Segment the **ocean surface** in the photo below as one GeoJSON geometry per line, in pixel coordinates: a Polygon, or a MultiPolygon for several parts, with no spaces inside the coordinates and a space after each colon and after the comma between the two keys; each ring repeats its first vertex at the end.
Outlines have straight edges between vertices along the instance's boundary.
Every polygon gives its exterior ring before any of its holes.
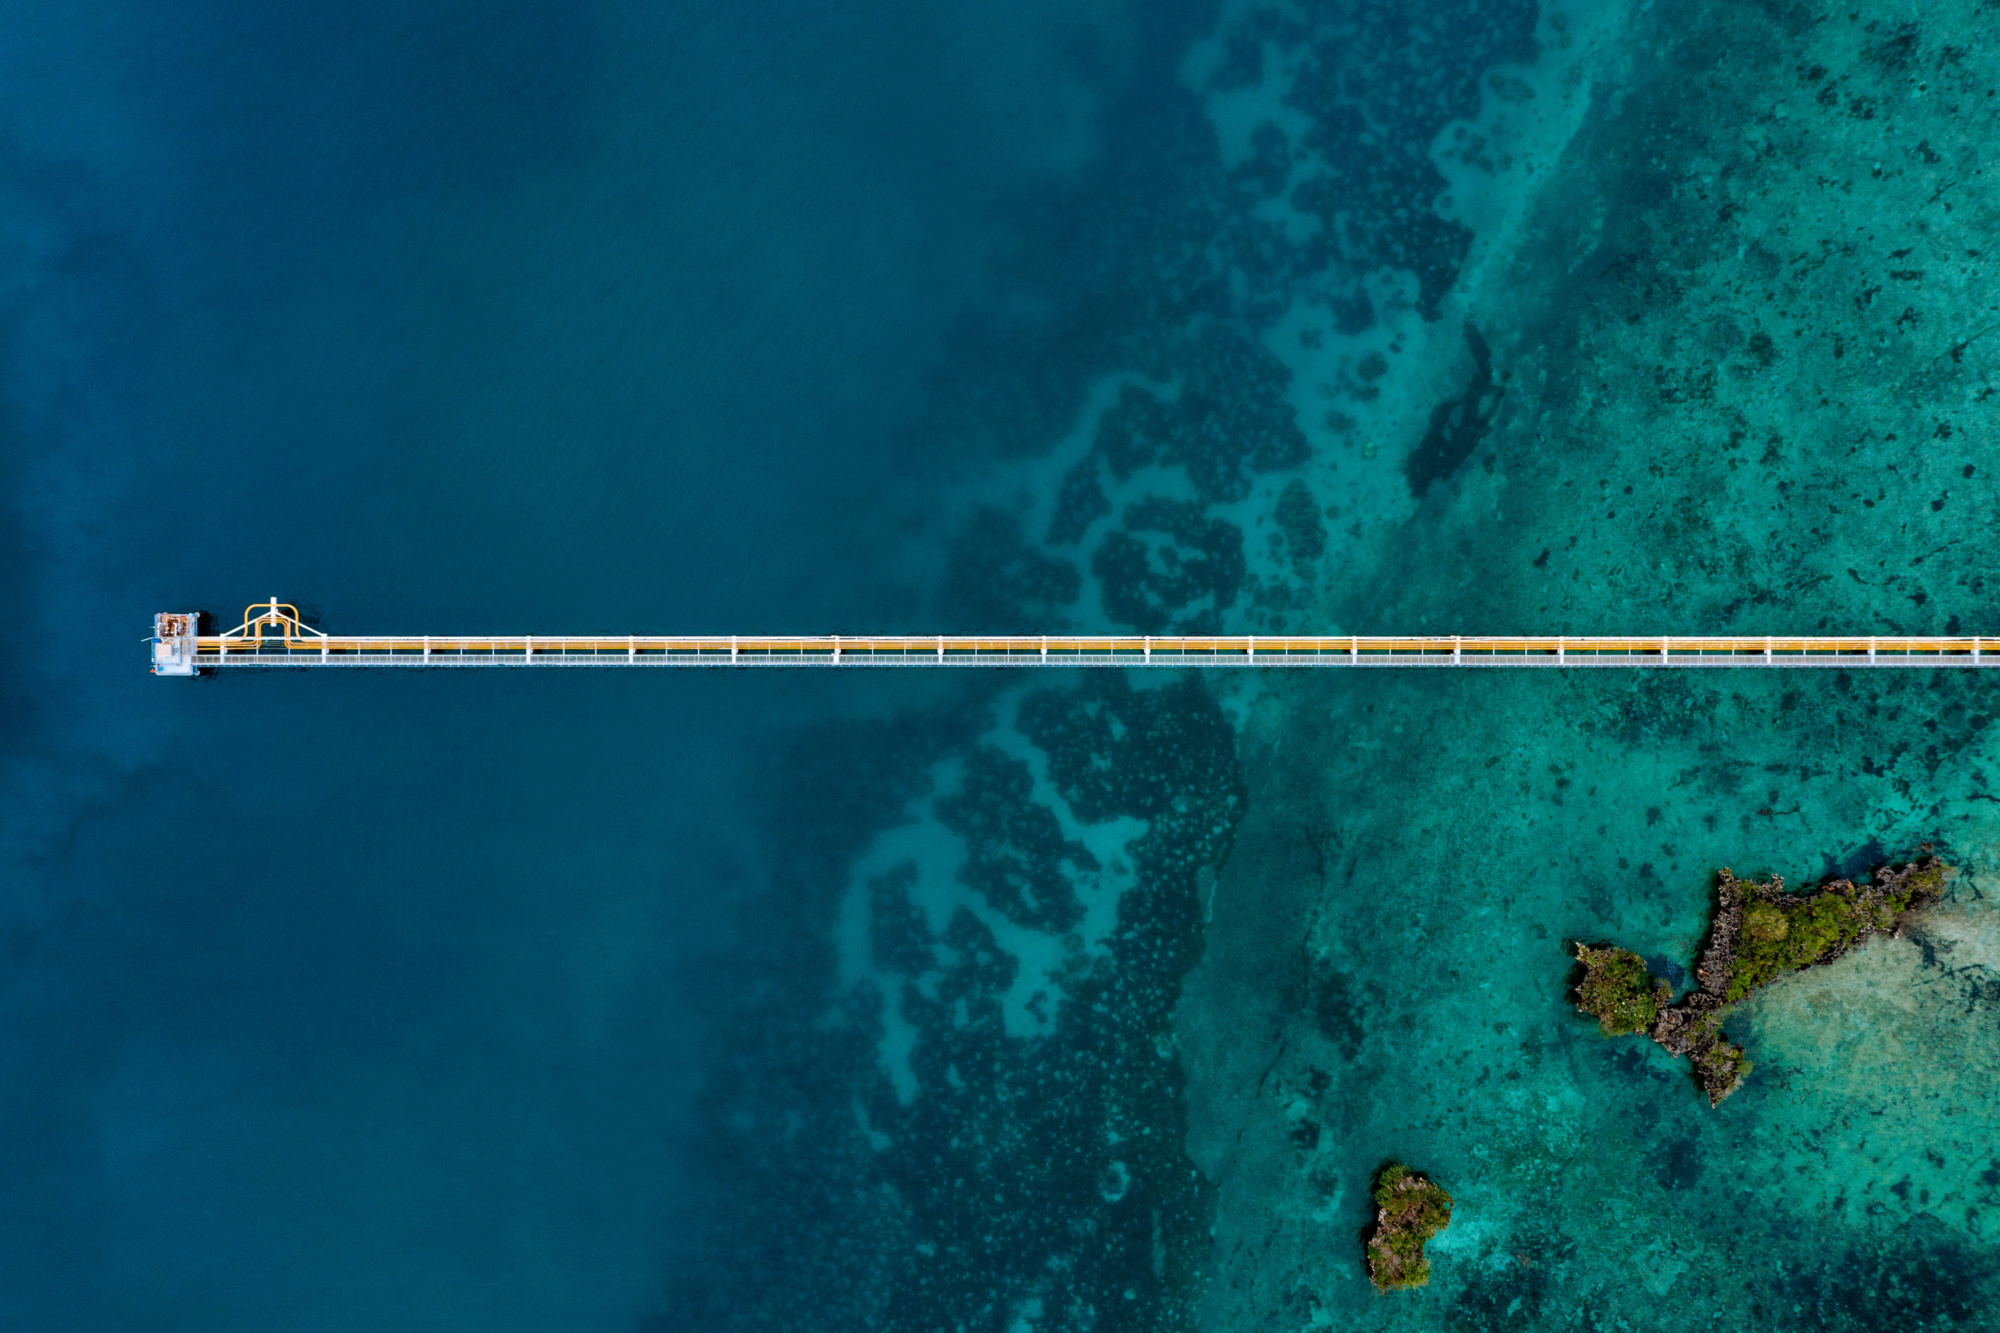
{"type": "Polygon", "coordinates": [[[1976,1330],[2000,1323],[2000,686],[1973,672],[312,672],[173,681],[144,671],[152,613],[288,599],[332,632],[1985,633],[2000,624],[2000,178],[1994,0],[1804,4],[1694,0],[883,0],[139,5],[95,1],[0,10],[0,603],[12,650],[0,655],[0,1327],[33,1330],[951,1330],[1976,1330]],[[1684,982],[1722,866],[1806,885],[1928,847],[1959,868],[1946,899],[1902,934],[1764,991],[1730,1021],[1756,1069],[1719,1109],[1651,1042],[1605,1038],[1568,1004],[1566,940],[1617,940],[1684,982]],[[1394,1158],[1454,1194],[1427,1288],[1379,1295],[1361,1263],[1371,1173],[1394,1158]]]}

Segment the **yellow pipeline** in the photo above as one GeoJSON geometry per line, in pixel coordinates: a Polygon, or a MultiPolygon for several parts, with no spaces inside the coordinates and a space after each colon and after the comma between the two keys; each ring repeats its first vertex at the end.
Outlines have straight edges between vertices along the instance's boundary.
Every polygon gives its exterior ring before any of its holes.
{"type": "Polygon", "coordinates": [[[1166,636],[1121,635],[601,636],[530,635],[330,636],[301,623],[296,607],[273,599],[247,608],[243,624],[223,634],[199,635],[190,613],[157,616],[152,656],[156,673],[181,675],[218,667],[596,665],[699,666],[854,665],[1268,667],[1305,666],[1762,666],[1770,667],[1993,666],[1992,645],[1980,637],[1507,636],[1166,636]]]}

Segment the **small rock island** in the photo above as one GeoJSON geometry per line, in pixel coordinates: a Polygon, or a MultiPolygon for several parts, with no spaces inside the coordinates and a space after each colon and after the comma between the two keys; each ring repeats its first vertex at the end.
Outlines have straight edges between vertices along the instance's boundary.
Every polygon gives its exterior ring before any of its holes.
{"type": "Polygon", "coordinates": [[[1386,1291],[1424,1286],[1429,1281],[1430,1263],[1424,1252],[1425,1243],[1449,1224],[1452,1204],[1451,1195],[1424,1176],[1399,1163],[1391,1162],[1380,1169],[1372,1192],[1378,1215],[1365,1245],[1370,1278],[1379,1290],[1386,1291]]]}
{"type": "Polygon", "coordinates": [[[1575,944],[1572,952],[1585,971],[1574,992],[1578,1008],[1596,1019],[1605,1036],[1645,1032],[1672,1053],[1689,1058],[1696,1079],[1713,1107],[1735,1090],[1750,1067],[1741,1048],[1723,1038],[1722,1021],[1750,993],[1789,972],[1832,962],[1870,935],[1895,933],[1904,914],[1937,900],[1952,869],[1933,855],[1899,866],[1881,866],[1861,885],[1839,878],[1806,893],[1787,893],[1779,876],[1763,881],[1737,879],[1728,869],[1720,871],[1713,919],[1695,974],[1698,986],[1675,1004],[1670,986],[1651,976],[1642,957],[1626,949],[1575,944]]]}

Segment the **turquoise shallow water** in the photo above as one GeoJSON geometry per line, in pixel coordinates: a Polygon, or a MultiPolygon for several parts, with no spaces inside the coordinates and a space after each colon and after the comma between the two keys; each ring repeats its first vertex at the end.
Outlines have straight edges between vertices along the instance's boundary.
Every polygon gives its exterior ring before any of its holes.
{"type": "Polygon", "coordinates": [[[150,681],[136,644],[152,611],[285,594],[333,629],[1402,631],[1970,633],[1991,626],[1995,381],[1990,3],[1860,8],[1315,0],[1297,5],[542,8],[23,15],[6,82],[8,612],[51,648],[7,658],[0,1310],[21,1327],[812,1329],[1980,1329],[1994,1322],[1999,977],[1985,675],[1941,672],[830,676],[507,673],[150,681]],[[1565,939],[1611,939],[1683,967],[1702,936],[1712,873],[1851,874],[1929,843],[1961,869],[1948,900],[1906,933],[1757,997],[1730,1024],[1758,1067],[1718,1110],[1649,1042],[1605,1040],[1565,1002],[1565,939]],[[1361,1270],[1366,1180],[1391,1156],[1433,1174],[1458,1200],[1425,1291],[1379,1297],[1361,1270]]]}
{"type": "MultiPolygon", "coordinates": [[[[1936,673],[1729,674],[1313,681],[1275,690],[1249,728],[1250,813],[1216,889],[1207,949],[1177,1026],[1193,1077],[1191,1155],[1222,1181],[1210,1322],[1450,1328],[1985,1328],[1992,1324],[1995,1082],[1988,731],[1995,699],[1983,678],[1936,673]],[[1643,1040],[1605,1041],[1564,1003],[1563,939],[1610,940],[1684,966],[1701,938],[1713,870],[1781,873],[1796,886],[1913,853],[1927,842],[1964,869],[1950,897],[1920,926],[1760,995],[1730,1022],[1757,1066],[1740,1092],[1710,1112],[1682,1070],[1643,1040]],[[1428,1291],[1393,1301],[1370,1293],[1349,1247],[1368,1214],[1360,1183],[1387,1156],[1432,1169],[1461,1200],[1428,1291]]],[[[1355,628],[1505,625],[1965,631],[1985,620],[1994,369],[1966,341],[1990,310],[1991,200],[1950,198],[1992,116],[1991,74],[1960,62],[1976,11],[1818,15],[1665,8],[1634,21],[1619,89],[1585,119],[1474,310],[1491,348],[1498,402],[1459,474],[1371,559],[1350,565],[1333,606],[1355,628]]]]}
{"type": "MultiPolygon", "coordinates": [[[[1360,682],[1310,691],[1313,707],[1252,758],[1293,801],[1252,815],[1218,891],[1208,951],[1181,1019],[1192,1067],[1214,1069],[1192,1139],[1196,1159],[1226,1179],[1221,1229],[1265,1250],[1262,1263],[1225,1265],[1230,1289],[1215,1305],[1271,1305],[1332,1326],[1564,1327],[1981,1326],[1990,1271],[1994,1068],[1986,816],[1962,797],[1912,812],[1883,799],[1891,779],[1849,778],[1857,753],[1834,740],[1832,716],[1788,724],[1787,681],[1642,685],[1595,676],[1572,682],[1360,682]],[[1928,837],[1969,863],[1950,898],[1903,939],[1877,940],[1835,966],[1773,985],[1729,1021],[1756,1066],[1739,1092],[1710,1111],[1685,1069],[1644,1038],[1605,1039],[1567,1003],[1564,939],[1616,940],[1657,959],[1687,965],[1705,930],[1711,866],[1789,871],[1794,884],[1928,837]],[[1370,1213],[1361,1191],[1375,1164],[1390,1156],[1422,1163],[1453,1188],[1458,1206],[1427,1292],[1394,1302],[1370,1292],[1349,1243],[1370,1213]],[[1331,779],[1305,757],[1325,745],[1350,748],[1374,762],[1331,779]],[[1280,957],[1282,986],[1253,983],[1280,957]]],[[[1966,686],[1913,679],[1889,698],[1919,696],[1932,717],[1968,703],[1966,686]]],[[[1836,712],[1838,684],[1804,691],[1836,712]]]]}

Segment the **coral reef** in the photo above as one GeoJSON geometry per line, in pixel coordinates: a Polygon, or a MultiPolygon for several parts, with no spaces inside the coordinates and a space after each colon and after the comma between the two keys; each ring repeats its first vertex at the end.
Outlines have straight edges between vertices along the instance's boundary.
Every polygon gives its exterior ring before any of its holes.
{"type": "Polygon", "coordinates": [[[1366,1255],[1371,1279],[1379,1290],[1388,1291],[1427,1285],[1430,1275],[1430,1263],[1424,1252],[1425,1244],[1450,1223],[1452,1196],[1424,1176],[1399,1163],[1391,1162],[1379,1169],[1372,1195],[1378,1210],[1376,1220],[1366,1242],[1366,1255]]]}
{"type": "Polygon", "coordinates": [[[1864,885],[1837,878],[1806,894],[1788,893],[1780,876],[1761,881],[1738,879],[1726,867],[1719,874],[1714,915],[1695,973],[1698,987],[1671,1005],[1671,988],[1649,976],[1643,959],[1627,950],[1575,944],[1573,951],[1586,973],[1575,989],[1577,1008],[1596,1018],[1606,1036],[1645,1031],[1670,1052],[1689,1059],[1697,1081],[1713,1107],[1735,1090],[1751,1067],[1741,1048],[1723,1038],[1722,1022],[1736,1004],[1788,972],[1832,962],[1870,935],[1895,933],[1903,914],[1937,899],[1951,868],[1932,855],[1902,865],[1879,867],[1864,885]]]}

